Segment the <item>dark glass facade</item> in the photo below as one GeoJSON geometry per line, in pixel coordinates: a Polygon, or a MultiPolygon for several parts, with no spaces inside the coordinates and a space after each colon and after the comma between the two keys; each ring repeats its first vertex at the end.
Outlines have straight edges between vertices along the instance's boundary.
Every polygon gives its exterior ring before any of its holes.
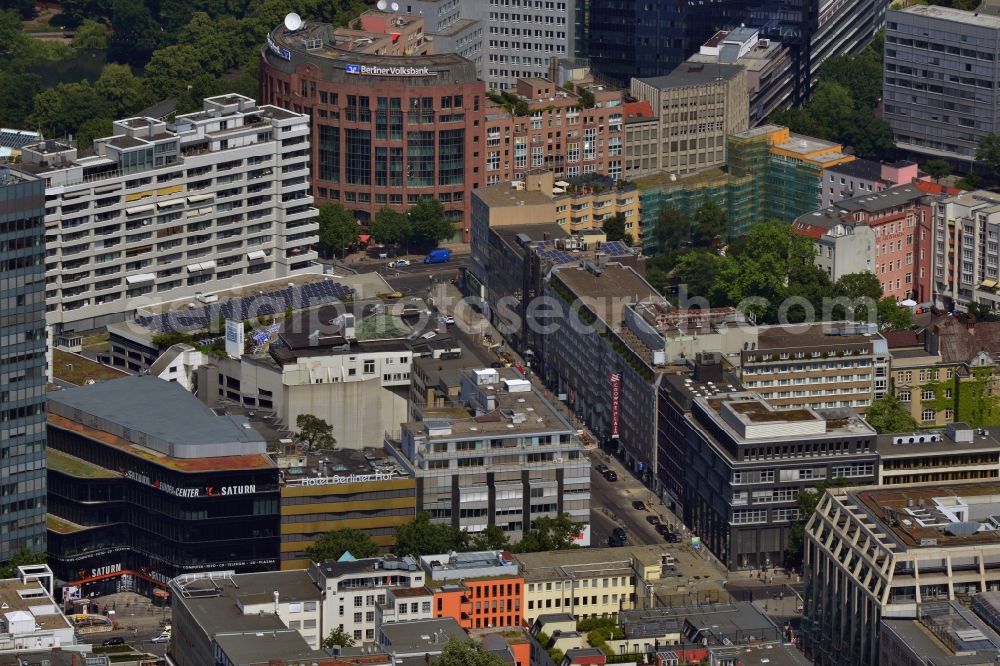
{"type": "Polygon", "coordinates": [[[207,570],[264,571],[278,569],[280,544],[278,475],[275,467],[262,466],[248,469],[211,469],[210,458],[184,465],[183,470],[155,463],[118,446],[108,446],[73,429],[49,422],[49,439],[53,458],[49,471],[49,510],[54,518],[49,537],[49,564],[60,579],[76,584],[113,584],[118,576],[131,575],[140,591],[181,574],[207,570]]]}
{"type": "Polygon", "coordinates": [[[11,176],[0,167],[0,563],[24,547],[42,553],[46,548],[45,393],[46,375],[44,207],[45,209],[44,181],[11,176]]]}
{"type": "Polygon", "coordinates": [[[580,0],[577,16],[587,24],[580,42],[596,71],[626,86],[631,77],[649,77],[667,74],[699,50],[700,46],[717,31],[742,25],[760,30],[760,37],[779,41],[790,47],[795,62],[790,74],[795,78],[793,102],[801,102],[808,94],[808,82],[815,79],[819,65],[829,57],[858,51],[864,47],[883,23],[887,3],[876,0],[854,0],[848,3],[831,0],[706,0],[695,2],[680,0],[580,0]]]}

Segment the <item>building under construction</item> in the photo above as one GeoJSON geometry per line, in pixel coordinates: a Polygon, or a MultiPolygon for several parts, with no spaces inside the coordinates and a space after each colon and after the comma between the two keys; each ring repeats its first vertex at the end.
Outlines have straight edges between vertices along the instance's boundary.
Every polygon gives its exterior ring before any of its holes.
{"type": "Polygon", "coordinates": [[[634,181],[640,192],[640,203],[646,254],[655,254],[657,250],[654,230],[661,211],[671,206],[689,218],[706,199],[712,199],[726,211],[728,220],[728,241],[746,234],[755,222],[767,219],[776,219],[790,223],[797,217],[821,206],[821,191],[824,169],[855,160],[854,156],[845,154],[841,146],[835,143],[791,133],[787,128],[774,125],[765,125],[729,136],[727,140],[727,163],[725,169],[711,169],[679,179],[665,172],[634,181]]]}

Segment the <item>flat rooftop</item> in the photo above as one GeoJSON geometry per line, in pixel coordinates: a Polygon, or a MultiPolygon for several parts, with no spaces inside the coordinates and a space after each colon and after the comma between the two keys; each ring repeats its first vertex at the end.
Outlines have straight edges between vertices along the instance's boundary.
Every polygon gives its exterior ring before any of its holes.
{"type": "Polygon", "coordinates": [[[387,623],[381,627],[381,632],[385,637],[386,641],[385,648],[394,653],[405,652],[415,650],[438,652],[444,648],[451,639],[463,641],[467,640],[468,636],[453,617],[444,618],[387,623]]]}
{"type": "Polygon", "coordinates": [[[569,578],[588,578],[606,576],[613,572],[629,573],[636,565],[640,570],[644,567],[661,565],[664,554],[673,557],[676,576],[663,574],[660,579],[649,581],[655,585],[674,584],[681,576],[686,580],[707,581],[722,580],[723,576],[688,545],[672,544],[666,545],[625,546],[612,548],[598,547],[530,553],[514,554],[514,559],[519,563],[522,575],[526,582],[548,581],[569,578]]]}
{"type": "Polygon", "coordinates": [[[28,613],[34,618],[35,624],[43,630],[54,630],[72,628],[71,624],[60,611],[58,606],[48,594],[47,590],[40,582],[33,580],[24,583],[20,578],[0,579],[0,617],[15,613],[28,613]]]}
{"type": "Polygon", "coordinates": [[[864,509],[873,522],[906,550],[926,547],[949,548],[970,547],[1000,544],[1000,530],[996,527],[1000,520],[1000,480],[983,482],[956,483],[934,486],[908,486],[874,487],[847,490],[848,502],[864,509]]]}
{"type": "Polygon", "coordinates": [[[360,450],[339,448],[318,452],[311,452],[304,454],[276,455],[276,461],[280,470],[280,476],[282,484],[290,487],[302,485],[312,477],[353,476],[389,475],[400,478],[406,477],[406,471],[381,449],[369,447],[360,450]]]}
{"type": "Polygon", "coordinates": [[[53,350],[53,377],[58,380],[78,386],[82,386],[88,383],[112,380],[130,376],[126,372],[103,364],[83,356],[58,348],[53,350]]]}
{"type": "Polygon", "coordinates": [[[555,268],[552,275],[565,285],[575,297],[580,299],[603,320],[614,328],[619,328],[625,304],[649,300],[661,303],[665,302],[661,295],[634,269],[616,262],[608,262],[603,265],[599,276],[581,266],[565,266],[555,268]]]}
{"type": "Polygon", "coordinates": [[[800,349],[810,351],[833,346],[839,347],[866,344],[872,349],[876,340],[885,341],[877,331],[869,333],[863,326],[844,322],[827,322],[817,324],[761,326],[758,330],[758,338],[757,351],[791,350],[800,349]]]}
{"type": "Polygon", "coordinates": [[[648,78],[641,78],[640,81],[660,90],[708,84],[723,80],[727,80],[742,74],[744,70],[741,65],[692,63],[684,62],[667,75],[648,78]]]}
{"type": "Polygon", "coordinates": [[[780,630],[772,620],[749,601],[699,606],[661,607],[620,611],[620,619],[627,636],[648,636],[661,635],[672,629],[681,629],[688,640],[706,638],[710,644],[719,645],[726,639],[736,643],[745,643],[751,636],[758,641],[780,641],[780,630]]]}
{"type": "Polygon", "coordinates": [[[918,457],[928,455],[969,452],[990,452],[1000,457],[1000,440],[994,432],[972,428],[962,423],[950,424],[947,429],[922,430],[918,432],[881,434],[877,438],[877,447],[881,457],[918,457]]]}
{"type": "Polygon", "coordinates": [[[219,416],[192,394],[177,384],[149,376],[138,376],[51,393],[49,399],[49,422],[58,425],[73,420],[82,428],[98,431],[160,454],[181,459],[260,454],[266,452],[266,443],[245,418],[232,415],[219,416]],[[85,425],[76,414],[87,415],[85,425]]]}
{"type": "MultiPolygon", "coordinates": [[[[876,431],[861,418],[848,409],[819,410],[811,408],[785,409],[775,409],[759,394],[752,392],[718,393],[709,397],[695,397],[694,402],[719,428],[728,433],[734,442],[753,444],[762,440],[770,441],[801,440],[804,436],[819,437],[848,436],[874,436],[876,431]]],[[[706,437],[711,434],[702,429],[706,437]]]]}
{"type": "Polygon", "coordinates": [[[238,665],[246,665],[268,663],[281,660],[302,660],[306,663],[321,661],[327,657],[326,652],[311,649],[298,630],[285,629],[281,630],[232,632],[214,636],[220,650],[226,655],[231,663],[238,665]]]}
{"type": "Polygon", "coordinates": [[[466,411],[463,417],[458,410],[450,410],[451,418],[436,418],[428,416],[428,420],[405,423],[401,427],[416,436],[426,436],[428,440],[447,440],[500,435],[519,436],[535,433],[559,433],[572,434],[576,431],[561,415],[537,390],[531,383],[528,390],[512,392],[505,389],[504,380],[517,382],[526,380],[513,368],[495,369],[498,382],[478,385],[477,389],[495,399],[495,408],[489,412],[475,417],[471,411],[466,411]]]}
{"type": "Polygon", "coordinates": [[[980,12],[965,11],[942,6],[930,5],[917,5],[898,10],[900,13],[957,23],[971,26],[1000,29],[1000,17],[980,12]]]}
{"type": "Polygon", "coordinates": [[[232,632],[281,631],[287,629],[281,620],[271,612],[263,613],[254,612],[244,613],[241,607],[273,603],[274,591],[278,591],[281,602],[308,601],[321,601],[323,592],[312,582],[305,570],[238,574],[230,577],[216,576],[212,578],[195,579],[196,574],[176,578],[170,582],[175,604],[182,604],[208,636],[232,632]]]}
{"type": "Polygon", "coordinates": [[[491,208],[530,206],[553,205],[553,198],[537,190],[520,189],[514,188],[509,182],[498,184],[475,190],[473,194],[491,208]]]}

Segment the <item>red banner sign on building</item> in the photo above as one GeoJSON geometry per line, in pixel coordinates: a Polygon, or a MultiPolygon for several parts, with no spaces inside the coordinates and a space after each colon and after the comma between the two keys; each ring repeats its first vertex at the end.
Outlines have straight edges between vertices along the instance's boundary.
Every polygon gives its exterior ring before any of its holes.
{"type": "Polygon", "coordinates": [[[621,373],[610,373],[612,405],[611,403],[611,437],[617,439],[619,435],[620,399],[621,381],[621,373]]]}

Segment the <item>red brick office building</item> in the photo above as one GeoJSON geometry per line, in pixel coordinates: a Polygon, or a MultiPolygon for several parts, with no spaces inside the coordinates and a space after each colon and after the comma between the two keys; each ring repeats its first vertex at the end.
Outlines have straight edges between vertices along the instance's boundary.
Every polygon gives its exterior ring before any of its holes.
{"type": "Polygon", "coordinates": [[[339,201],[365,223],[386,205],[402,212],[425,196],[439,199],[467,242],[471,223],[471,191],[485,184],[481,138],[486,97],[484,83],[476,78],[475,64],[455,54],[432,54],[419,17],[368,11],[352,23],[353,29],[307,22],[293,32],[282,24],[271,33],[262,51],[261,101],[312,115],[312,192],[318,203],[339,201]]]}

